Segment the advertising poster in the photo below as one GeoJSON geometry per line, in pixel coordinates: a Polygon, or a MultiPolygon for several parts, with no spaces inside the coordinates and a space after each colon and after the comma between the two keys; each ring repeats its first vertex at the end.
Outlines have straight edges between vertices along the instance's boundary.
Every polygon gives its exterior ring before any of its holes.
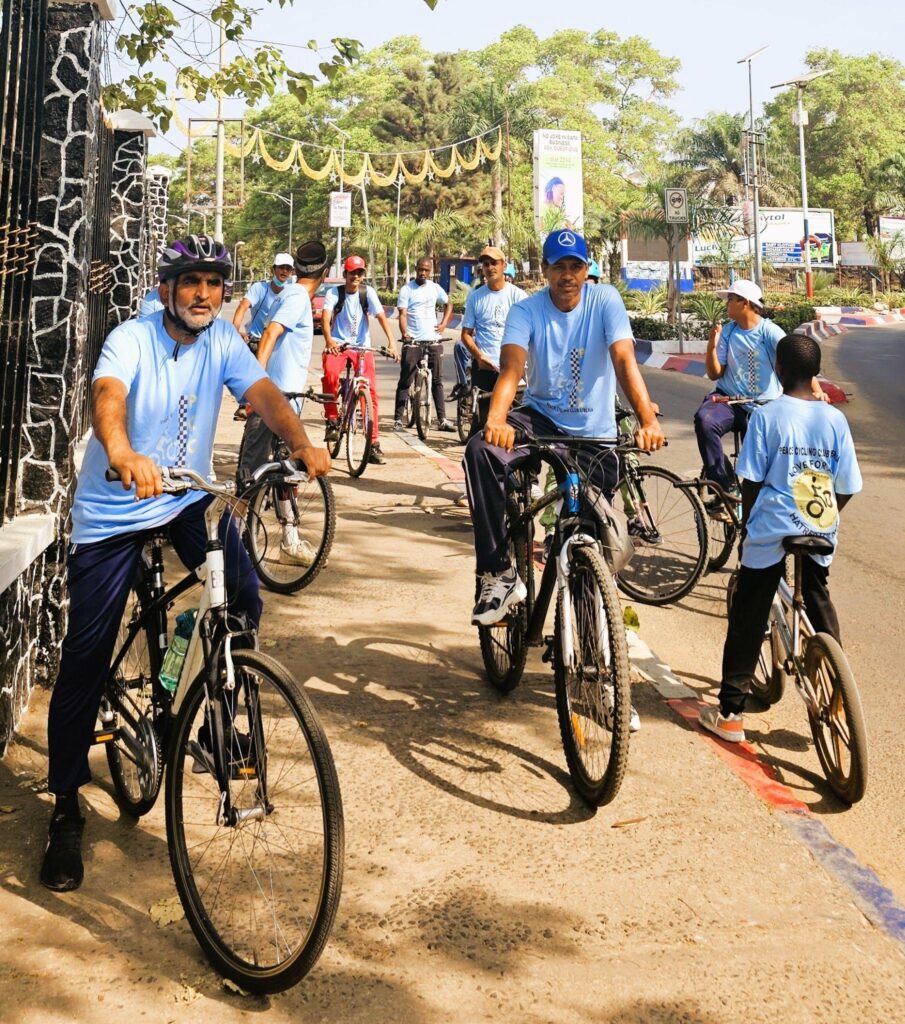
{"type": "Polygon", "coordinates": [[[330,195],[330,204],[329,227],[334,228],[351,228],[352,200],[352,191],[344,192],[332,191],[330,195]]]}
{"type": "Polygon", "coordinates": [[[581,145],[581,133],[576,131],[538,130],[534,132],[534,209],[536,222],[539,232],[544,236],[551,231],[564,227],[581,231],[583,226],[583,183],[581,145]]]}
{"type": "MultiPolygon", "coordinates": [[[[803,212],[800,208],[760,208],[760,236],[762,260],[776,266],[804,267],[803,212]]],[[[722,229],[717,237],[702,235],[694,238],[694,260],[697,265],[733,261],[746,261],[751,253],[751,237],[745,232],[742,209],[734,211],[733,222],[729,228],[722,229]]],[[[836,249],[833,211],[828,209],[809,209],[810,251],[812,267],[816,269],[830,269],[836,265],[836,249]]]]}

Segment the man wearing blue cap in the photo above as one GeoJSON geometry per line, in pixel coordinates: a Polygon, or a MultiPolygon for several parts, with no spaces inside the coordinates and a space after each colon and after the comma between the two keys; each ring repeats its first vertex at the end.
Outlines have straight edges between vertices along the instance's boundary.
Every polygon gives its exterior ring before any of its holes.
{"type": "MultiPolygon", "coordinates": [[[[530,454],[524,449],[514,449],[516,428],[544,436],[560,434],[578,437],[616,437],[615,402],[617,381],[641,423],[634,439],[642,450],[658,450],[665,440],[636,361],[630,321],[618,291],[610,285],[586,286],[589,260],[585,239],[570,229],[549,234],[543,246],[543,271],[549,287],[511,306],[502,335],[500,374],[493,393],[484,431],[469,441],[464,456],[468,497],[474,526],[477,571],[482,587],[471,619],[474,624],[491,625],[504,619],[508,609],[526,599],[525,585],[510,562],[505,507],[507,473],[521,465],[530,454]],[[509,412],[522,375],[528,381],[521,408],[509,412]]],[[[618,476],[618,459],[613,455],[597,460],[592,481],[610,498],[618,476]]]]}

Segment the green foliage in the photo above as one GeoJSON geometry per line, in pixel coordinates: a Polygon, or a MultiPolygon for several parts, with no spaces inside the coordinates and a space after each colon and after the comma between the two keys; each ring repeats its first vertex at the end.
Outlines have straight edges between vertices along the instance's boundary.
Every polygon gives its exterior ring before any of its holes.
{"type": "Polygon", "coordinates": [[[651,290],[627,289],[627,308],[644,316],[648,316],[664,312],[667,307],[667,290],[665,286],[660,286],[651,290]]]}
{"type": "Polygon", "coordinates": [[[708,292],[695,292],[683,299],[683,306],[691,315],[708,329],[725,320],[726,316],[726,302],[716,294],[708,292]]]}
{"type": "Polygon", "coordinates": [[[677,336],[675,326],[666,321],[640,315],[638,316],[629,316],[633,334],[636,339],[651,341],[673,339],[677,336]]]}
{"type": "Polygon", "coordinates": [[[772,320],[788,334],[794,332],[800,325],[816,319],[816,311],[812,305],[795,297],[791,297],[790,301],[785,302],[783,306],[767,307],[764,312],[765,317],[772,320]]]}

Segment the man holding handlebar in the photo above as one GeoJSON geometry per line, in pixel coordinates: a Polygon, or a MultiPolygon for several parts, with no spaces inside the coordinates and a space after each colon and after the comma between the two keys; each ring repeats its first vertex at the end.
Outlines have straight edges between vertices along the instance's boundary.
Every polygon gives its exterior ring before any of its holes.
{"type": "MultiPolygon", "coordinates": [[[[209,237],[193,235],[167,246],[158,267],[163,309],[142,321],[128,321],[115,328],[106,340],[92,379],[93,433],[88,443],[72,509],[72,534],[68,557],[69,621],[48,717],[49,790],[57,796],[41,871],[41,883],[57,892],[76,889],[82,882],[81,838],[84,825],[77,790],[90,780],[88,757],[105,680],[135,569],[149,531],[167,526],[176,552],[189,569],[203,564],[206,538],[203,513],[211,498],[203,493],[163,494],[160,465],[184,466],[210,478],[215,431],[224,385],[237,400],[247,398],[271,430],[279,434],[313,477],[326,474],[330,467],[329,453],[312,445],[298,417],[231,325],[218,318],[231,262],[227,248],[209,237]],[[108,467],[119,473],[122,483],[105,480],[108,467]]],[[[257,625],[262,611],[257,579],[233,523],[225,517],[219,529],[225,554],[229,610],[257,625]]]]}

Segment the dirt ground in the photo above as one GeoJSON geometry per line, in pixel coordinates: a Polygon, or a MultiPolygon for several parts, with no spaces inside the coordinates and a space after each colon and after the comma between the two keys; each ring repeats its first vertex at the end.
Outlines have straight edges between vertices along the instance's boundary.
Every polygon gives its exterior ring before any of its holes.
{"type": "MultiPolygon", "coordinates": [[[[329,567],[311,588],[294,597],[267,596],[261,644],[296,673],[321,714],[337,763],[344,801],[347,854],[342,902],[331,941],[313,973],[292,991],[265,1000],[229,992],[205,962],[184,919],[167,921],[174,897],[161,804],[138,824],[118,814],[102,752],[94,752],[95,782],[86,788],[85,883],[79,892],[57,896],[39,886],[37,873],[50,805],[46,789],[46,693],[36,694],[20,738],[0,766],[0,912],[4,923],[0,975],[0,1019],[18,1024],[80,1021],[231,1022],[265,1015],[269,1021],[389,1022],[504,1021],[687,1022],[694,1024],[905,1021],[905,960],[900,947],[869,924],[848,895],[645,682],[636,684],[634,698],[644,725],[632,740],[628,776],[616,801],[593,814],[572,794],[559,739],[550,669],[533,652],[521,687],[501,699],[483,682],[476,634],[468,624],[473,588],[470,520],[455,500],[460,491],[434,464],[391,434],[383,440],[389,461],[356,481],[334,474],[340,517],[329,567]]],[[[217,455],[224,469],[238,445],[239,430],[225,404],[217,455]]]]}

